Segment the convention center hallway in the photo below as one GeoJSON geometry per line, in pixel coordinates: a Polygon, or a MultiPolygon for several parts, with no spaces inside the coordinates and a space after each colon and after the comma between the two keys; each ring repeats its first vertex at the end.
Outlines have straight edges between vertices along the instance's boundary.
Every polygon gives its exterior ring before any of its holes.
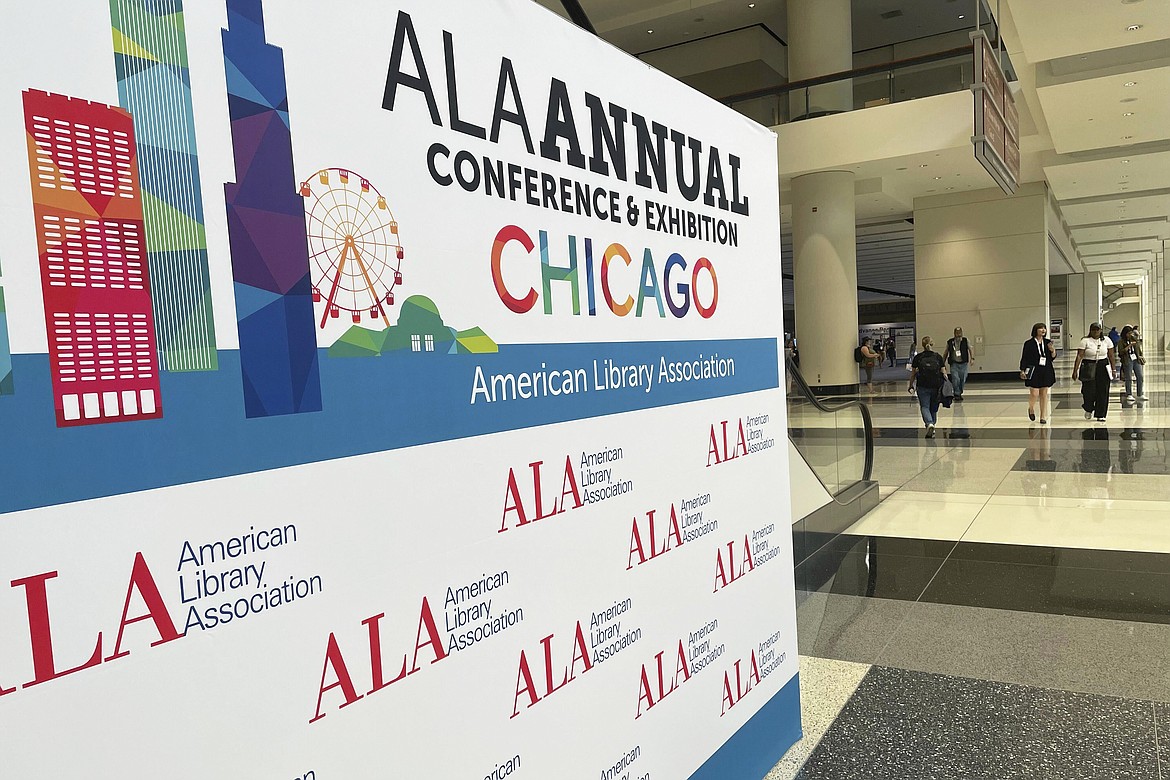
{"type": "Polygon", "coordinates": [[[1114,384],[1106,423],[1085,419],[1070,355],[1059,356],[1048,425],[1027,419],[1027,392],[1019,381],[968,382],[964,400],[940,411],[936,439],[925,439],[916,399],[906,393],[907,373],[900,368],[863,395],[873,413],[876,443],[874,477],[881,486],[881,505],[797,568],[804,736],[766,780],[923,779],[1170,780],[1170,395],[1163,357],[1152,349],[1146,372],[1146,400],[1126,401],[1121,382],[1114,384]]]}

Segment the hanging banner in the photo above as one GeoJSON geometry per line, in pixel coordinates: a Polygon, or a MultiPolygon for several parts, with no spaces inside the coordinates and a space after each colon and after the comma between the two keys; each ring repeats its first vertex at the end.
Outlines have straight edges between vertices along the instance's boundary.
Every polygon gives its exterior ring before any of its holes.
{"type": "Polygon", "coordinates": [[[779,382],[780,271],[776,136],[526,0],[344,0],[323,6],[285,0],[45,2],[3,10],[12,38],[0,82],[0,167],[9,185],[0,197],[4,354],[0,367],[0,718],[5,777],[245,778],[699,778],[760,777],[800,735],[785,406],[779,382]]]}

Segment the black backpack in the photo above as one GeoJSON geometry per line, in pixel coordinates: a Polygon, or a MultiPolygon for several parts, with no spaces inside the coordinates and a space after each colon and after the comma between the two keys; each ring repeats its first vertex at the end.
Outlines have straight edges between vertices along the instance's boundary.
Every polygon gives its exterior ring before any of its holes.
{"type": "Polygon", "coordinates": [[[927,388],[937,388],[942,387],[943,381],[942,367],[943,367],[942,357],[937,353],[930,351],[921,353],[918,358],[918,367],[917,379],[919,386],[927,388]]]}
{"type": "Polygon", "coordinates": [[[861,346],[858,346],[854,352],[854,358],[856,363],[861,364],[864,362],[864,357],[861,346]]]}

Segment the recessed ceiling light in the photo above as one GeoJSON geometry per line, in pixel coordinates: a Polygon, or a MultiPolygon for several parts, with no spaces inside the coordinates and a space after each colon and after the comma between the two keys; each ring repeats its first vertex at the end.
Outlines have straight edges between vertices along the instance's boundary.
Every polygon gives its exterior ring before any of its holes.
{"type": "Polygon", "coordinates": [[[748,6],[749,8],[753,8],[757,5],[754,3],[749,3],[748,6]]]}
{"type": "Polygon", "coordinates": [[[1134,112],[1126,112],[1122,114],[1125,117],[1133,116],[1134,114],[1134,112]]]}
{"type": "Polygon", "coordinates": [[[920,164],[920,166],[918,167],[923,168],[928,167],[928,164],[920,164]]]}
{"type": "Polygon", "coordinates": [[[935,175],[934,180],[940,180],[943,178],[940,176],[936,176],[935,175]]]}
{"type": "Polygon", "coordinates": [[[956,188],[952,187],[947,187],[946,190],[953,190],[956,188]]]}
{"type": "Polygon", "coordinates": [[[895,169],[898,171],[904,171],[908,169],[905,167],[900,167],[895,169]]]}
{"type": "Polygon", "coordinates": [[[653,29],[649,29],[645,32],[647,32],[647,34],[651,34],[655,31],[653,29]]]}
{"type": "Polygon", "coordinates": [[[1126,31],[1136,31],[1142,29],[1143,25],[1141,24],[1135,24],[1127,26],[1126,31]]]}
{"type": "Polygon", "coordinates": [[[1123,140],[1128,140],[1133,138],[1135,136],[1129,135],[1127,135],[1122,137],[1123,140]]]}
{"type": "Polygon", "coordinates": [[[1124,87],[1129,87],[1136,86],[1137,82],[1135,81],[1129,81],[1124,83],[1124,87]]]}
{"type": "Polygon", "coordinates": [[[960,19],[964,19],[965,17],[965,15],[961,14],[957,16],[960,19]]]}

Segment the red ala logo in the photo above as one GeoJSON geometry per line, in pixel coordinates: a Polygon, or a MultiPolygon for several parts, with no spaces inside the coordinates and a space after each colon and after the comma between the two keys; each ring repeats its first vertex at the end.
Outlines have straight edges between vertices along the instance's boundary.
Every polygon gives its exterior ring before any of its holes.
{"type": "Polygon", "coordinates": [[[761,680],[756,654],[753,648],[746,664],[741,660],[736,660],[732,669],[724,672],[723,689],[723,705],[721,717],[744,698],[761,680]],[[747,667],[741,669],[741,664],[747,667]]]}
{"type": "Polygon", "coordinates": [[[721,547],[717,549],[717,557],[713,592],[717,592],[738,580],[755,569],[755,565],[748,537],[745,533],[741,547],[742,555],[736,555],[736,542],[728,542],[725,549],[721,547]]]}
{"type": "Polygon", "coordinates": [[[424,596],[421,604],[414,643],[410,670],[407,670],[407,652],[403,652],[401,665],[395,677],[387,681],[385,676],[382,644],[381,621],[385,616],[384,612],[361,621],[367,628],[370,676],[370,688],[366,694],[359,694],[334,632],[329,633],[315,713],[308,723],[314,723],[327,715],[322,709],[324,695],[330,690],[339,689],[344,700],[336,709],[342,709],[360,700],[365,696],[374,694],[420,671],[419,652],[429,649],[432,655],[430,665],[447,658],[428,599],[424,596]],[[326,684],[332,669],[333,682],[326,684]]]}
{"type": "Polygon", "coordinates": [[[543,695],[539,692],[526,651],[522,649],[520,654],[513,711],[510,718],[517,717],[522,698],[527,700],[526,708],[530,708],[576,679],[578,662],[582,664],[581,675],[589,671],[592,667],[581,623],[577,621],[571,642],[573,655],[569,664],[555,666],[562,671],[560,683],[554,683],[553,641],[556,635],[550,634],[541,640],[542,654],[537,663],[538,671],[543,671],[543,695]],[[543,668],[539,665],[543,662],[543,668]]]}
{"type": "Polygon", "coordinates": [[[560,495],[552,494],[550,502],[542,484],[542,473],[543,461],[536,461],[528,464],[531,471],[531,483],[525,483],[524,488],[529,489],[530,500],[526,505],[519,481],[513,468],[509,469],[500,529],[499,534],[509,530],[510,514],[516,528],[563,513],[569,509],[579,509],[583,504],[579,487],[570,456],[566,456],[561,482],[560,495]],[[546,507],[551,507],[546,513],[546,507]]]}
{"type": "Polygon", "coordinates": [[[736,430],[729,431],[729,421],[725,420],[710,426],[709,433],[708,462],[707,467],[720,464],[749,454],[746,442],[746,434],[742,418],[736,421],[736,430]]]}
{"type": "Polygon", "coordinates": [[[647,664],[642,664],[639,685],[639,694],[636,720],[643,714],[642,706],[645,702],[647,712],[675,691],[684,683],[690,680],[692,674],[686,656],[683,641],[679,639],[675,655],[673,672],[668,672],[664,667],[664,656],[667,651],[658,652],[648,671],[647,664]]]}
{"type": "Polygon", "coordinates": [[[631,533],[627,570],[665,554],[683,543],[676,507],[672,503],[668,519],[656,516],[656,510],[649,510],[646,515],[645,523],[641,525],[637,516],[633,518],[631,533]]]}
{"type": "MultiPolygon", "coordinates": [[[[57,654],[60,648],[54,648],[47,582],[58,577],[57,570],[10,581],[11,587],[24,589],[28,627],[28,632],[34,676],[32,680],[23,684],[24,688],[48,682],[128,656],[131,650],[123,648],[126,628],[136,623],[150,620],[158,637],[149,647],[154,647],[185,636],[178,632],[162,598],[152,574],[142,554],[137,552],[133,563],[112,653],[103,657],[103,632],[98,631],[94,649],[88,660],[66,669],[60,669],[57,654]],[[130,616],[131,605],[136,594],[145,606],[145,613],[130,616]]],[[[0,683],[0,696],[16,692],[16,688],[5,688],[0,683]]]]}

